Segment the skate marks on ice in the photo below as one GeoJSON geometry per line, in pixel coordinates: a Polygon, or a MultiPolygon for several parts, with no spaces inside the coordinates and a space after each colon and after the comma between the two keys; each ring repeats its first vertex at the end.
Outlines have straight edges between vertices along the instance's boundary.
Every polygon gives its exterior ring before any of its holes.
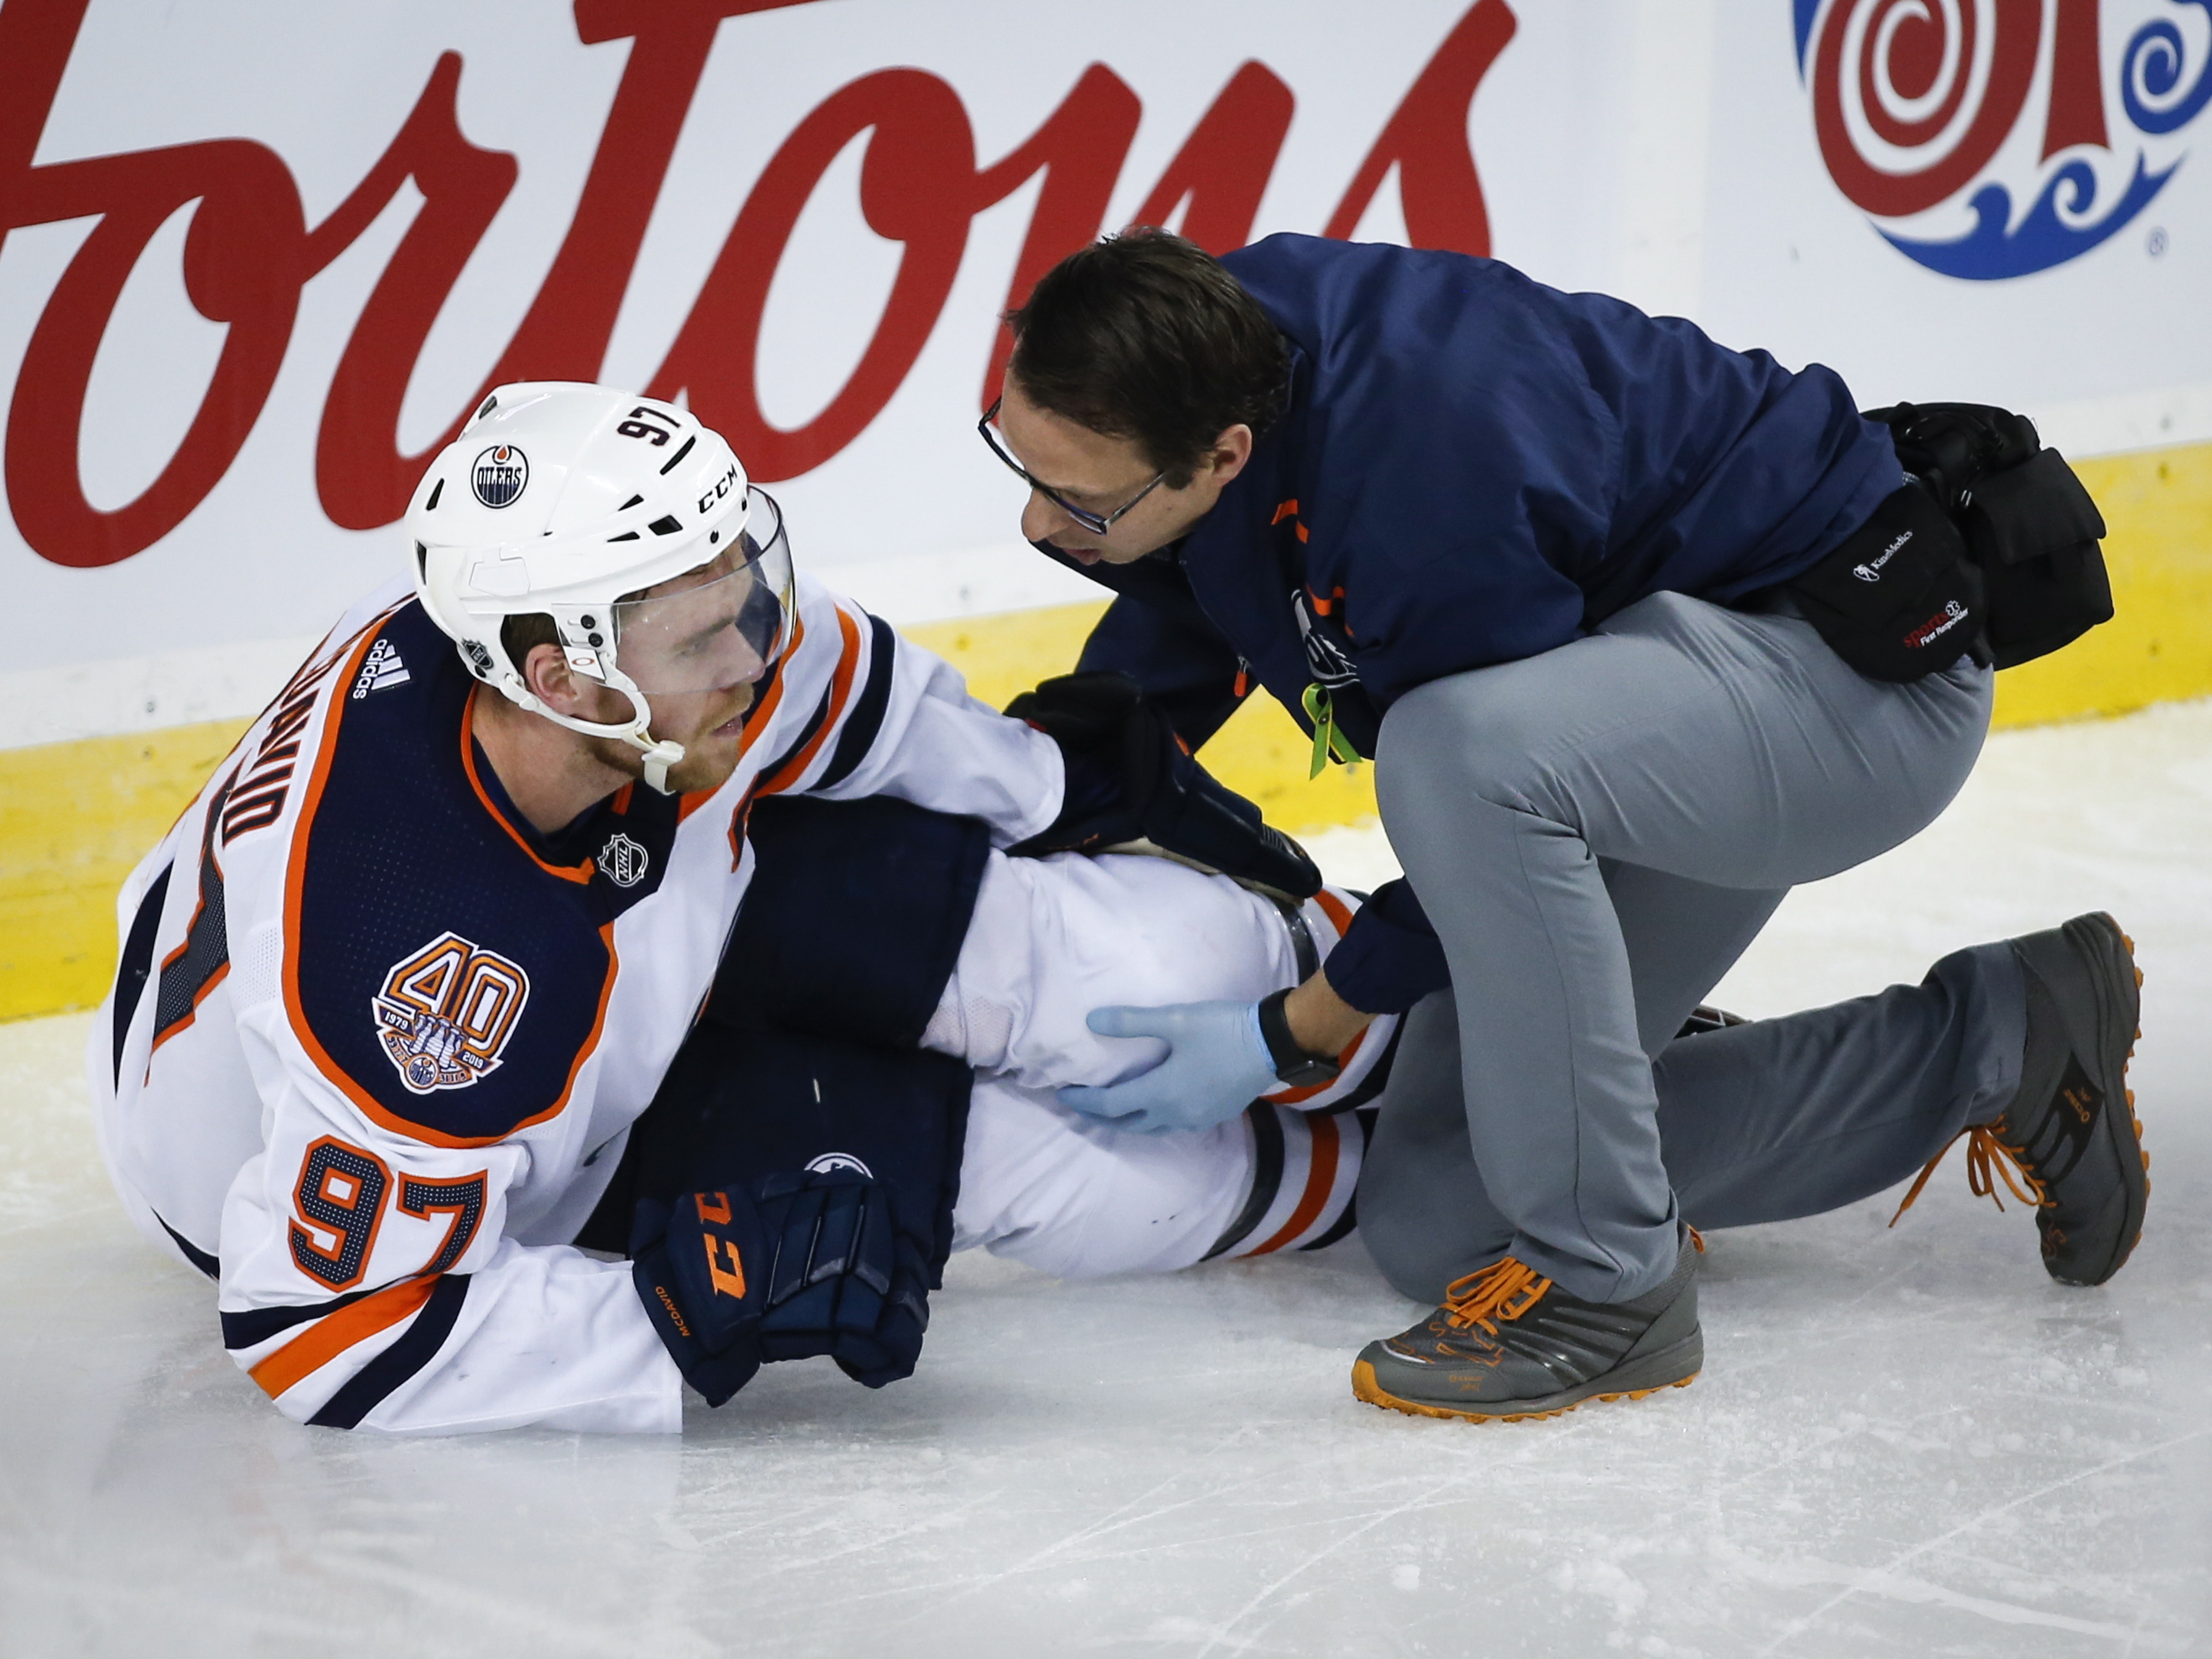
{"type": "Polygon", "coordinates": [[[1693,1389],[1542,1424],[1478,1425],[1407,1420],[1351,1401],[1344,1373],[1356,1340],[1411,1316],[1357,1258],[1228,1264],[1172,1279],[1060,1286],[987,1257],[957,1261],[921,1376],[873,1395],[814,1365],[772,1368],[729,1411],[695,1413],[681,1443],[526,1434],[410,1443],[296,1428],[276,1418],[207,1334],[204,1286],[127,1237],[73,1227],[48,1250],[10,1249],[9,1367],[28,1408],[0,1427],[8,1494],[0,1647],[15,1653],[165,1651],[254,1651],[294,1638],[362,1654],[398,1639],[422,1653],[720,1652],[733,1620],[757,1652],[836,1655],[865,1645],[930,1656],[1060,1651],[1245,1653],[2124,1651],[2138,1620],[2137,1651],[2186,1651],[2207,1483],[2199,1432],[2202,1304],[2172,1315],[2037,1284],[2031,1228],[1970,1207],[1963,1192],[1936,1198],[1924,1238],[1885,1232],[1880,1204],[1811,1224],[1717,1235],[1704,1296],[1713,1363],[1693,1389]],[[100,1340],[82,1334],[84,1305],[100,1309],[100,1340]]]}
{"type": "Polygon", "coordinates": [[[1289,1654],[2111,1655],[2200,1652],[2212,1638],[2203,1563],[2212,1557],[2212,1452],[2203,1405],[2212,1344],[2212,708],[2179,708],[2125,722],[2002,737],[1949,817],[1887,860],[1794,896],[1723,994],[1755,1014],[1914,977],[1942,951],[2105,905],[2142,942],[2147,1032],[2134,1074],[2158,1183],[2142,1249],[2110,1287],[2069,1291],[2042,1275],[2030,1218],[1969,1198],[1962,1169],[1947,1168],[1893,1232],[1881,1200],[1814,1222],[1715,1234],[1702,1285],[1709,1367],[1692,1388],[1536,1424],[1474,1425],[1407,1419],[1354,1402],[1346,1374],[1358,1344],[1413,1317],[1354,1250],[1206,1267],[1175,1279],[1061,1286],[988,1257],[956,1260],[915,1379],[870,1395],[818,1364],[772,1367],[722,1413],[693,1412],[683,1439],[614,1441],[538,1433],[401,1443],[285,1423],[220,1351],[206,1283],[137,1239],[107,1200],[75,1075],[86,1016],[0,1030],[0,1654],[253,1654],[311,1643],[322,1653],[769,1655],[1289,1654]]]}

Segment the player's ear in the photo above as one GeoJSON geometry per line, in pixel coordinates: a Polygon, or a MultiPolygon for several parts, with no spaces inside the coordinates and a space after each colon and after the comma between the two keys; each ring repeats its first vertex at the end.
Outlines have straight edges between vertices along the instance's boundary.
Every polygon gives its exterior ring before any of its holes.
{"type": "Polygon", "coordinates": [[[559,646],[551,643],[540,643],[532,647],[520,668],[526,687],[539,701],[557,712],[573,716],[579,714],[584,691],[559,646]]]}

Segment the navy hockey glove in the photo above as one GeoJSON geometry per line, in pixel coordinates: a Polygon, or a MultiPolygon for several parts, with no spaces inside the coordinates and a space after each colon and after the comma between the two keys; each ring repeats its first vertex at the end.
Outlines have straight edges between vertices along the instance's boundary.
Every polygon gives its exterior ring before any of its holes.
{"type": "Polygon", "coordinates": [[[1059,1102],[1069,1109],[1148,1133],[1206,1128],[1239,1115],[1258,1096],[1278,1086],[1277,1067],[1261,1030],[1257,1004],[1217,1001],[1154,1007],[1107,1006],[1093,1010],[1086,1021],[1094,1033],[1112,1037],[1152,1037],[1166,1041],[1170,1051],[1154,1068],[1118,1084],[1102,1087],[1067,1086],[1056,1091],[1059,1102]]]}
{"type": "Polygon", "coordinates": [[[630,1246],[634,1284],[658,1333],[688,1382],[714,1407],[724,1403],[750,1380],[763,1362],[759,1328],[764,1298],[759,1268],[764,1256],[763,1220],[750,1195],[742,1190],[686,1194],[672,1210],[648,1199],[637,1205],[630,1246]]]}
{"type": "Polygon", "coordinates": [[[848,1170],[772,1175],[757,1184],[763,1215],[772,1218],[772,1256],[766,1267],[768,1307],[760,1325],[763,1358],[771,1361],[829,1354],[851,1378],[873,1389],[913,1374],[927,1322],[926,1261],[918,1243],[896,1226],[889,1194],[881,1183],[848,1170]]]}
{"type": "Polygon", "coordinates": [[[878,1183],[848,1171],[771,1175],[744,1189],[686,1194],[670,1212],[651,1200],[640,1203],[633,1237],[634,1279],[649,1316],[686,1379],[714,1407],[744,1387],[763,1363],[829,1355],[854,1379],[873,1388],[912,1374],[927,1325],[926,1266],[918,1245],[894,1230],[888,1197],[878,1183]]]}
{"type": "Polygon", "coordinates": [[[1265,823],[1258,806],[1215,781],[1186,750],[1163,712],[1148,700],[1135,678],[1117,672],[1089,672],[1050,678],[1012,701],[1006,712],[1048,734],[1062,750],[1066,777],[1061,813],[1047,830],[1007,850],[1029,856],[1066,851],[1102,852],[1124,847],[1161,852],[1296,901],[1309,897],[1322,886],[1320,872],[1296,842],[1265,823]]]}

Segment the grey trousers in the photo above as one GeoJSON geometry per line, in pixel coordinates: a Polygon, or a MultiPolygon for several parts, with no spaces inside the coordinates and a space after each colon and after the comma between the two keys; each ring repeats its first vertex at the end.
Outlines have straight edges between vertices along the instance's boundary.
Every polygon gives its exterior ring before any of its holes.
{"type": "Polygon", "coordinates": [[[1422,1002],[1408,1019],[1358,1191],[1362,1234],[1387,1278],[1409,1297],[1439,1301],[1448,1281],[1511,1253],[1579,1297],[1627,1300],[1663,1281],[1676,1260],[1676,1218],[1718,1227],[1820,1212],[1893,1184],[1968,1124],[1996,1117],[2017,1086],[2025,1031],[2024,986],[2008,946],[1985,946],[1946,957],[1920,986],[1678,1042],[1674,1036],[1796,884],[1838,872],[1905,841],[1942,811],[1970,772],[1988,727],[1992,674],[1967,662],[1909,685],[1878,684],[1855,673],[1795,616],[1735,612],[1678,594],[1642,600],[1585,638],[1537,657],[1440,679],[1401,697],[1384,720],[1376,764],[1386,832],[1443,943],[1454,987],[1422,1002]]]}

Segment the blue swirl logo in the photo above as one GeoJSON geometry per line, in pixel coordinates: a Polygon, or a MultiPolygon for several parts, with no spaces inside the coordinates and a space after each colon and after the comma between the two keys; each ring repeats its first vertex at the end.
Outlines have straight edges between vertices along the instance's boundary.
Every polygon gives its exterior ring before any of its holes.
{"type": "Polygon", "coordinates": [[[2185,159],[2186,148],[2174,140],[2212,101],[2212,0],[2140,0],[2127,9],[2140,21],[2115,54],[2107,54],[2103,0],[1793,0],[1799,69],[1810,94],[1820,149],[1832,179],[1894,247],[1925,267],[1962,280],[1997,281],[2048,269],[2090,252],[2142,213],[2185,159]],[[2108,118],[2115,103],[2127,126],[2108,118]]]}

